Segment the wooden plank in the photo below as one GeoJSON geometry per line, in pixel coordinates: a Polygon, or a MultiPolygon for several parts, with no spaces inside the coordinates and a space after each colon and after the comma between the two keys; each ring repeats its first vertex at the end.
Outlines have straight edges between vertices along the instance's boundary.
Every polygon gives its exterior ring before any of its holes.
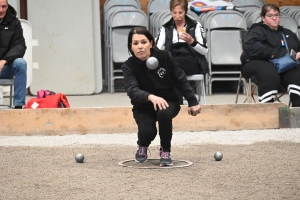
{"type": "Polygon", "coordinates": [[[174,121],[174,130],[181,131],[191,131],[220,130],[241,130],[262,129],[279,128],[279,108],[287,106],[282,103],[264,104],[259,103],[255,104],[238,104],[216,105],[206,105],[202,106],[202,114],[196,117],[192,117],[184,115],[184,113],[187,113],[187,107],[181,109],[181,113],[174,121]]]}
{"type": "MultiPolygon", "coordinates": [[[[131,133],[137,131],[137,127],[133,118],[131,107],[107,107],[103,108],[80,108],[60,109],[12,110],[0,110],[0,135],[20,136],[21,135],[57,135],[80,134],[122,133],[131,133]]],[[[286,107],[284,103],[275,103],[271,104],[240,104],[218,105],[203,105],[201,114],[195,117],[189,116],[187,106],[182,106],[181,110],[178,116],[173,120],[174,132],[183,131],[227,130],[264,129],[279,128],[279,108],[286,107]]]]}

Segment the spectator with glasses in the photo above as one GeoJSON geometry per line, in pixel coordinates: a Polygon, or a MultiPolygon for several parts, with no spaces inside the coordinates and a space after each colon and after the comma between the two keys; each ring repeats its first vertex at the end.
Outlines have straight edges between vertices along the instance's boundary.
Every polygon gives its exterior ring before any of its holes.
{"type": "Polygon", "coordinates": [[[260,103],[274,102],[278,91],[282,86],[287,89],[291,102],[293,107],[300,107],[300,66],[299,64],[287,71],[279,73],[273,64],[269,60],[284,57],[287,53],[286,44],[290,52],[293,49],[296,53],[296,59],[300,61],[300,42],[296,34],[290,30],[279,25],[280,21],[280,10],[275,4],[267,4],[262,7],[261,14],[261,22],[252,25],[244,39],[243,46],[243,52],[241,56],[242,67],[241,70],[243,77],[248,78],[254,77],[257,81],[259,101],[260,103]]]}

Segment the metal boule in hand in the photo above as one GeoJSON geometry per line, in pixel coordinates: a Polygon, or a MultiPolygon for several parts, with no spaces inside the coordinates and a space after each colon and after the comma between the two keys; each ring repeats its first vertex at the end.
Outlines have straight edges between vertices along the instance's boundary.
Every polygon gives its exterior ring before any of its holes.
{"type": "Polygon", "coordinates": [[[146,62],[146,65],[148,69],[153,70],[157,68],[159,64],[157,58],[153,57],[149,57],[146,62]]]}

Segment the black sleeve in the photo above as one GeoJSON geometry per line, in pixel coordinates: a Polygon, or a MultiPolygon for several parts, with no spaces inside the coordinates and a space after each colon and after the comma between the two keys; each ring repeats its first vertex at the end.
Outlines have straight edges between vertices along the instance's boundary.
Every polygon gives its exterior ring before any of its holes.
{"type": "Polygon", "coordinates": [[[132,70],[124,63],[121,67],[123,73],[125,84],[125,89],[130,99],[139,102],[144,103],[148,102],[148,96],[151,94],[145,91],[141,90],[140,90],[137,79],[136,78],[132,70]]]}
{"type": "Polygon", "coordinates": [[[23,34],[23,29],[22,29],[20,21],[18,20],[16,23],[15,32],[12,38],[10,45],[9,50],[5,56],[4,55],[3,60],[5,60],[9,63],[10,63],[17,58],[21,58],[24,56],[26,49],[25,40],[23,34]]]}

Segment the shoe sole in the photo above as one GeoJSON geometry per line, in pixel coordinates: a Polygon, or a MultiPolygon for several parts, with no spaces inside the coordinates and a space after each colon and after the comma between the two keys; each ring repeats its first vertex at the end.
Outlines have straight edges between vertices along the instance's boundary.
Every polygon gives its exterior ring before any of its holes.
{"type": "Polygon", "coordinates": [[[162,167],[172,166],[174,164],[172,163],[168,164],[160,164],[161,168],[162,167]]]}
{"type": "Polygon", "coordinates": [[[143,163],[147,162],[147,158],[146,160],[141,162],[142,161],[137,161],[135,158],[135,162],[139,163],[143,163]]]}

